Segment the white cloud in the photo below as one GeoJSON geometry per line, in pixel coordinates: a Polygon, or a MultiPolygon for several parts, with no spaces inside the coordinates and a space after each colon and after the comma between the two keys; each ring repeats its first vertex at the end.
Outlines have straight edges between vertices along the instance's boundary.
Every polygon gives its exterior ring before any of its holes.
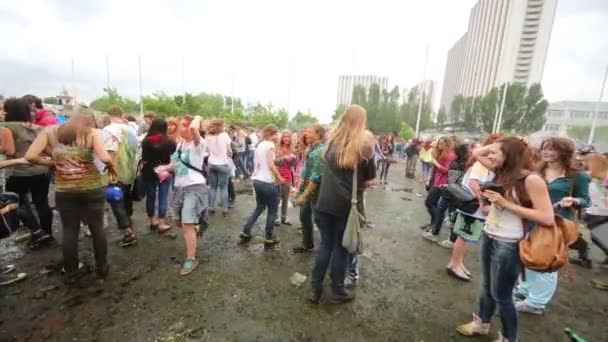
{"type": "MultiPolygon", "coordinates": [[[[0,57],[0,94],[17,95],[28,92],[49,95],[56,93],[63,84],[70,86],[71,76],[70,59],[74,56],[76,96],[89,100],[100,94],[106,82],[105,55],[109,56],[112,86],[131,97],[138,97],[137,56],[142,55],[144,94],[159,90],[169,93],[181,92],[181,58],[185,60],[185,87],[188,92],[203,91],[229,94],[233,91],[246,101],[270,101],[277,106],[289,106],[291,112],[310,109],[323,120],[329,119],[335,106],[338,75],[353,73],[379,74],[389,77],[391,83],[410,88],[422,78],[425,45],[431,46],[427,78],[438,80],[440,90],[448,48],[467,30],[469,12],[476,0],[328,1],[242,0],[206,1],[185,0],[123,1],[117,0],[55,1],[4,1],[0,13],[0,32],[6,32],[0,57]]],[[[555,24],[543,84],[550,99],[581,96],[598,87],[596,71],[601,65],[593,66],[604,58],[596,50],[606,46],[605,6],[595,6],[589,11],[574,11],[584,2],[561,0],[555,24]],[[565,76],[563,70],[572,71],[565,76]]]]}

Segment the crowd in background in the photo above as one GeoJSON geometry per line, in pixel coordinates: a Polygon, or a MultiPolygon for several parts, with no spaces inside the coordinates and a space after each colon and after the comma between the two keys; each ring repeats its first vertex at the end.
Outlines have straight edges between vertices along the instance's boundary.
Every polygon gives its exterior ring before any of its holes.
{"type": "MultiPolygon", "coordinates": [[[[446,267],[446,274],[465,283],[478,276],[482,283],[478,310],[471,322],[456,328],[461,335],[487,335],[492,317],[498,310],[502,324],[501,340],[517,341],[517,312],[543,315],[559,284],[558,273],[521,269],[519,243],[534,226],[553,226],[556,215],[571,220],[581,219],[591,231],[588,237],[582,235],[571,247],[579,252],[570,262],[589,268],[593,265],[588,251],[591,243],[598,245],[607,258],[599,264],[608,266],[608,248],[593,230],[608,222],[608,158],[588,147],[578,150],[570,139],[553,137],[534,147],[523,137],[494,134],[481,141],[465,141],[454,135],[423,141],[417,138],[407,142],[390,134],[376,137],[366,129],[366,109],[356,105],[350,106],[332,129],[316,124],[296,133],[269,124],[261,130],[227,124],[221,119],[204,120],[195,116],[156,118],[153,113],[146,113],[141,124],[114,105],[100,119],[84,108],[60,125],[52,113],[44,109],[39,99],[30,95],[4,102],[5,119],[0,126],[1,150],[9,159],[0,163],[0,168],[8,168],[5,191],[16,195],[2,195],[2,206],[13,205],[12,215],[29,230],[29,248],[40,249],[55,243],[52,225],[54,212],[49,203],[49,191],[55,191],[55,207],[61,219],[63,264],[66,284],[77,283],[82,275],[77,246],[80,230],[85,226],[92,236],[97,273],[103,280],[109,273],[103,215],[107,202],[123,235],[119,247],[136,246],[141,228],[133,225],[133,202],[144,199],[150,229],[163,235],[177,225],[183,234],[185,257],[179,274],[186,275],[197,269],[200,239],[209,224],[208,216],[220,212],[225,218],[236,205],[235,184],[247,180],[254,189],[256,207],[245,221],[237,241],[247,245],[254,237],[253,226],[266,211],[263,240],[267,249],[281,243],[274,230],[277,225],[293,226],[287,215],[289,206],[298,207],[302,244],[293,248],[294,253],[314,253],[317,246],[312,272],[310,302],[320,302],[325,274],[329,268],[332,292],[329,303],[346,303],[355,297],[344,288],[355,286],[360,279],[358,255],[342,246],[353,203],[362,215],[363,224],[371,224],[365,217],[365,190],[379,183],[388,184],[390,167],[405,158],[405,178],[421,181],[426,187],[425,204],[430,220],[421,227],[425,239],[453,251],[446,267]],[[464,265],[464,256],[471,245],[480,245],[481,274],[475,275],[464,265]],[[449,238],[440,242],[439,235],[444,224],[450,229],[449,238]],[[461,204],[454,196],[459,193],[471,199],[461,204]],[[315,244],[314,225],[319,229],[320,240],[315,244]]],[[[9,276],[11,265],[3,266],[1,285],[21,280],[24,275],[9,276]]],[[[2,231],[16,228],[6,221],[2,231]]]]}

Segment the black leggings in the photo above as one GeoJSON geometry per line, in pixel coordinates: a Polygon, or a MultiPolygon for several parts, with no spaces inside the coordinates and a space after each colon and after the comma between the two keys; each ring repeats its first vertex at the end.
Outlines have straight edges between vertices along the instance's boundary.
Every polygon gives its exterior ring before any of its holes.
{"type": "Polygon", "coordinates": [[[63,238],[62,246],[64,261],[64,267],[68,273],[78,270],[78,242],[81,218],[85,215],[93,240],[93,244],[97,270],[101,272],[106,268],[107,262],[107,242],[103,228],[103,220],[105,201],[105,190],[103,188],[86,191],[69,193],[56,192],[56,203],[62,220],[63,238]]]}
{"type": "Polygon", "coordinates": [[[42,175],[24,176],[11,176],[7,179],[6,186],[6,191],[16,193],[20,196],[19,208],[17,213],[19,218],[27,228],[33,231],[41,229],[46,233],[52,236],[52,224],[53,214],[48,202],[48,197],[50,178],[48,174],[40,174],[42,175]],[[40,221],[38,221],[32,210],[29,200],[28,194],[31,194],[31,199],[35,206],[40,221]]]}

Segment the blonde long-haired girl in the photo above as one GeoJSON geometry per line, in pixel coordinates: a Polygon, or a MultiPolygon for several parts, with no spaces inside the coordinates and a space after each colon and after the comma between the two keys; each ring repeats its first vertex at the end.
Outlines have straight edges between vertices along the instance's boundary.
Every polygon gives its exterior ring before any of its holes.
{"type": "Polygon", "coordinates": [[[375,176],[376,169],[373,161],[374,151],[373,136],[366,131],[367,113],[363,107],[356,105],[351,105],[343,114],[337,126],[331,133],[326,143],[324,152],[325,160],[319,193],[315,210],[315,215],[321,235],[321,242],[312,274],[312,289],[310,301],[317,304],[322,296],[323,279],[331,260],[332,265],[331,272],[333,295],[330,300],[331,303],[344,303],[354,300],[353,296],[345,291],[344,283],[348,252],[341,244],[351,206],[351,200],[354,169],[357,168],[358,194],[358,201],[362,201],[362,189],[370,185],[375,176]]]}

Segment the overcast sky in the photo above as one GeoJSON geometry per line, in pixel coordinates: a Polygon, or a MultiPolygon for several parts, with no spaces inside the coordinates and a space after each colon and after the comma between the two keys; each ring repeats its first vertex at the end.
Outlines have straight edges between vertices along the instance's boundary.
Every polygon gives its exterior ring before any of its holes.
{"type": "MultiPolygon", "coordinates": [[[[435,97],[438,104],[448,50],[467,29],[470,10],[476,0],[330,0],[291,1],[287,0],[158,0],[138,1],[116,0],[0,0],[0,28],[3,43],[0,52],[0,93],[6,95],[38,94],[44,96],[56,95],[64,85],[73,91],[79,100],[89,101],[101,94],[106,82],[106,55],[109,59],[110,85],[130,97],[138,97],[137,56],[141,56],[144,94],[162,91],[171,94],[182,93],[182,57],[185,65],[184,87],[187,92],[216,92],[243,98],[245,102],[272,102],[274,106],[288,107],[291,113],[310,110],[324,122],[330,118],[336,104],[338,76],[342,74],[375,74],[389,77],[389,82],[409,89],[423,78],[425,46],[430,46],[427,78],[439,81],[435,97]],[[75,83],[71,83],[71,61],[74,57],[75,83]]],[[[608,60],[608,0],[559,0],[543,81],[546,97],[551,101],[569,99],[597,101],[603,71],[608,60]]]]}

